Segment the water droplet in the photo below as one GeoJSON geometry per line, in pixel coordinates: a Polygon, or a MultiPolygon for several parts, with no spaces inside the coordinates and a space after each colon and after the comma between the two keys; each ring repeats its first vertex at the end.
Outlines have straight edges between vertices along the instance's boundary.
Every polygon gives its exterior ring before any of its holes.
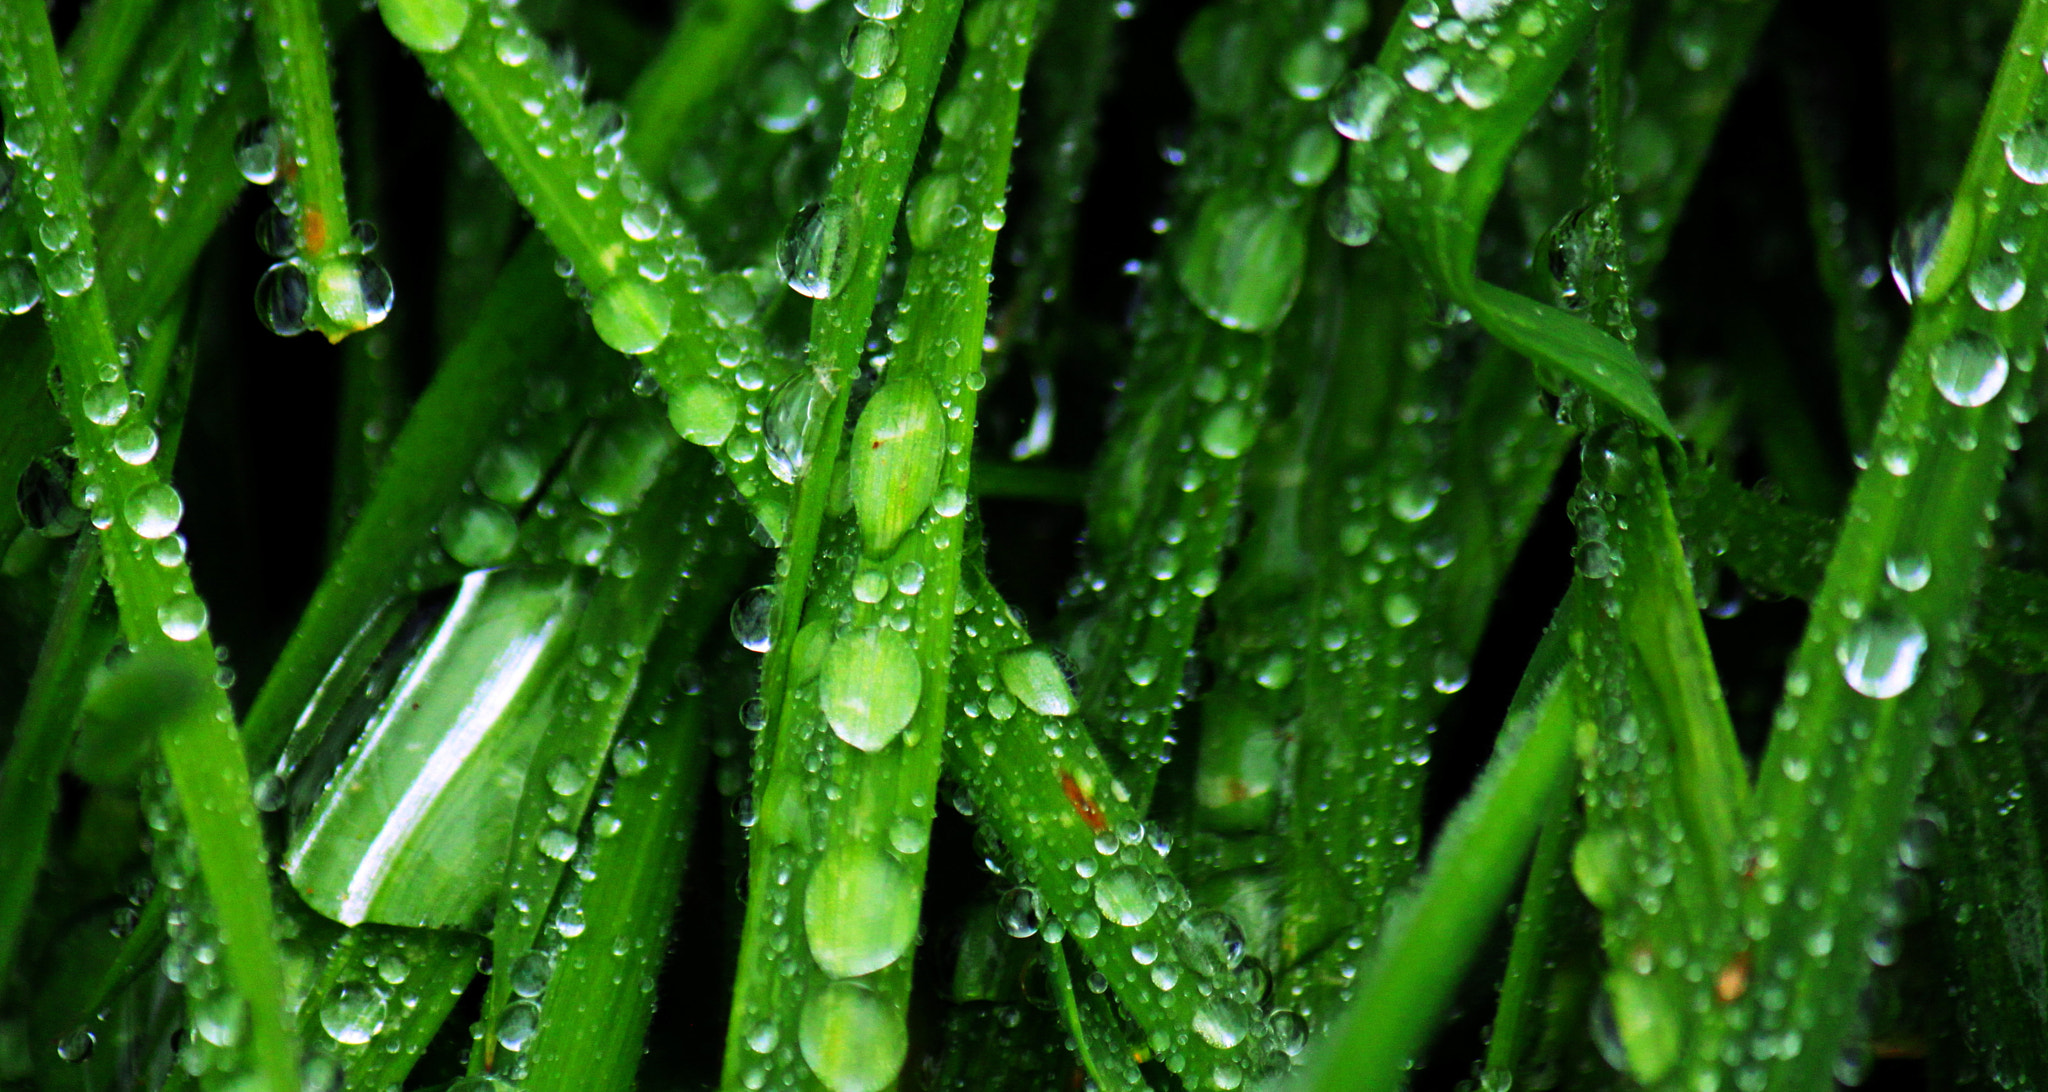
{"type": "Polygon", "coordinates": [[[1885,568],[1888,581],[1902,591],[1913,592],[1925,587],[1931,577],[1931,563],[1926,554],[1919,552],[1908,552],[1894,555],[1886,559],[1885,568]]]}
{"type": "Polygon", "coordinates": [[[912,245],[920,249],[930,249],[943,239],[948,230],[958,225],[953,214],[961,206],[963,181],[957,172],[941,171],[922,178],[913,189],[909,204],[907,227],[912,245]]]}
{"type": "Polygon", "coordinates": [[[893,964],[909,951],[915,939],[920,901],[916,884],[908,871],[871,844],[841,842],[827,850],[805,888],[804,925],[812,956],[826,973],[837,978],[856,978],[893,964]]]}
{"type": "Polygon", "coordinates": [[[1468,135],[1461,131],[1451,130],[1432,135],[1425,143],[1425,155],[1433,167],[1446,174],[1458,172],[1469,158],[1472,150],[1468,135]]]}
{"type": "Polygon", "coordinates": [[[881,21],[870,19],[860,23],[851,32],[842,50],[842,59],[849,72],[861,79],[876,79],[883,75],[895,61],[898,51],[896,33],[890,25],[881,21]]]}
{"type": "Polygon", "coordinates": [[[794,484],[806,473],[810,462],[814,425],[830,407],[832,398],[814,376],[807,370],[789,379],[776,393],[768,412],[764,430],[765,450],[770,471],[783,482],[794,484]]]}
{"type": "Polygon", "coordinates": [[[875,752],[888,745],[910,722],[918,707],[923,681],[923,672],[909,640],[888,627],[875,627],[837,637],[826,652],[821,669],[819,701],[828,723],[839,738],[862,751],[875,752]]]}
{"type": "Polygon", "coordinates": [[[311,301],[311,291],[305,271],[293,262],[280,262],[270,267],[259,280],[255,292],[256,308],[259,317],[272,332],[280,336],[294,336],[306,330],[311,301]]]}
{"type": "Polygon", "coordinates": [[[243,126],[237,137],[234,155],[237,168],[247,181],[256,185],[267,185],[276,180],[280,159],[280,143],[278,129],[270,119],[258,119],[243,126]]]}
{"type": "Polygon", "coordinates": [[[117,457],[132,467],[146,465],[153,459],[159,448],[159,441],[156,431],[145,421],[137,420],[118,431],[113,438],[113,448],[117,457]]]}
{"type": "Polygon", "coordinates": [[[669,299],[658,287],[636,276],[619,276],[603,289],[591,306],[592,324],[600,339],[617,351],[630,355],[642,355],[653,351],[665,341],[671,329],[671,313],[669,299]]]}
{"type": "Polygon", "coordinates": [[[1244,453],[1256,437],[1258,429],[1256,420],[1239,404],[1233,403],[1219,408],[1207,418],[1200,431],[1200,445],[1205,452],[1218,459],[1235,459],[1244,453]]]}
{"type": "Polygon", "coordinates": [[[637,739],[628,738],[619,740],[613,747],[612,756],[613,767],[620,778],[629,780],[642,774],[648,767],[650,760],[646,743],[637,739]]]}
{"type": "Polygon", "coordinates": [[[1324,228],[1332,238],[1344,246],[1357,247],[1367,245],[1376,237],[1382,218],[1378,201],[1369,188],[1361,185],[1343,185],[1332,188],[1325,206],[1324,228]]]}
{"type": "Polygon", "coordinates": [[[516,1052],[523,1051],[530,1043],[539,1030],[541,1013],[538,1005],[529,1000],[521,1000],[508,1005],[500,1014],[496,1025],[495,1036],[500,1046],[509,1051],[516,1052]]]}
{"type": "Polygon", "coordinates": [[[517,542],[518,526],[510,512],[500,505],[487,501],[475,501],[459,505],[444,516],[437,530],[441,545],[450,558],[459,564],[475,570],[498,564],[510,556],[517,542]]]}
{"type": "Polygon", "coordinates": [[[36,306],[42,299],[42,288],[33,266],[27,259],[10,258],[0,262],[0,308],[13,315],[25,314],[36,306]]]}
{"type": "Polygon", "coordinates": [[[1193,1020],[1193,1029],[1209,1044],[1219,1049],[1232,1049],[1251,1031],[1252,1014],[1249,1007],[1235,997],[1227,994],[1220,993],[1209,998],[1199,1007],[1193,1020]]]}
{"type": "Polygon", "coordinates": [[[1958,407],[1978,407],[1990,402],[2002,389],[2008,373],[2008,361],[2005,351],[1999,343],[1983,333],[1967,330],[1953,336],[1934,348],[1931,354],[1931,368],[1936,387],[1947,401],[1958,407]]]}
{"type": "Polygon", "coordinates": [[[830,1092],[878,1092],[895,1081],[907,1053],[907,1038],[902,1017],[885,999],[858,983],[842,981],[828,984],[807,998],[799,1023],[799,1048],[806,1063],[830,1092]]]}
{"type": "Polygon", "coordinates": [[[537,490],[542,469],[538,460],[530,450],[518,444],[503,443],[492,446],[481,455],[472,476],[478,491],[486,498],[508,506],[522,505],[537,490]]]}
{"type": "MultiPolygon", "coordinates": [[[[1276,1009],[1268,1016],[1268,1028],[1274,1045],[1287,1057],[1297,1057],[1306,1046],[1308,1033],[1307,1021],[1300,1014],[1285,1009],[1276,1009]]],[[[1488,1092],[1509,1092],[1505,1085],[1486,1090],[1488,1092]]]]}
{"type": "Polygon", "coordinates": [[[84,1026],[75,1028],[60,1039],[57,1045],[57,1054],[62,1061],[74,1064],[82,1063],[90,1058],[96,1044],[96,1038],[93,1032],[84,1026]]]}
{"type": "Polygon", "coordinates": [[[1287,159],[1287,175],[1292,184],[1305,187],[1319,186],[1329,177],[1336,165],[1340,148],[1338,138],[1329,127],[1314,126],[1300,132],[1290,144],[1287,159]]]}
{"type": "Polygon", "coordinates": [[[1301,281],[1306,249],[1305,231],[1296,209],[1281,206],[1259,193],[1225,189],[1212,192],[1204,200],[1183,259],[1174,266],[1178,281],[1191,299],[1213,320],[1229,328],[1257,334],[1275,328],[1290,310],[1301,281]]]}
{"type": "Polygon", "coordinates": [[[121,422],[128,412],[130,400],[130,392],[124,383],[116,381],[95,383],[86,391],[82,401],[82,408],[88,420],[104,427],[111,427],[121,422]]]}
{"type": "Polygon", "coordinates": [[[578,847],[578,838],[564,828],[551,828],[542,832],[537,841],[537,848],[544,856],[559,862],[567,862],[574,856],[578,847]]]}
{"type": "Polygon", "coordinates": [[[1836,654],[1847,684],[1858,693],[1879,700],[1890,699],[1903,693],[1915,683],[1921,658],[1927,647],[1926,633],[1918,621],[1908,615],[1878,612],[1856,623],[1837,645],[1836,654]]]}
{"type": "Polygon", "coordinates": [[[1507,73],[1495,65],[1475,62],[1474,66],[1453,76],[1453,90],[1460,101],[1474,110],[1484,110],[1496,103],[1507,88],[1507,73]]]}
{"type": "Polygon", "coordinates": [[[2005,137],[2005,160],[2016,176],[2032,185],[2048,184],[2048,121],[2037,120],[2020,127],[2005,137]]]}
{"type": "Polygon", "coordinates": [[[1318,35],[1303,40],[1287,53],[1281,63],[1280,78],[1283,85],[1297,100],[1314,101],[1323,98],[1343,74],[1345,57],[1341,51],[1318,35]]]}
{"type": "Polygon", "coordinates": [[[1034,936],[1039,930],[1042,917],[1042,906],[1036,890],[1027,886],[1014,889],[1004,895],[998,906],[998,918],[1005,932],[1012,937],[1022,939],[1034,936]]]}
{"type": "Polygon", "coordinates": [[[789,287],[800,294],[813,299],[830,298],[842,287],[851,269],[855,248],[853,214],[839,201],[835,199],[808,206],[796,215],[779,249],[778,260],[781,273],[789,287]]]}
{"type": "Polygon", "coordinates": [[[999,672],[1008,691],[1028,709],[1045,716],[1066,716],[1074,713],[1075,701],[1064,671],[1051,652],[1041,648],[1033,647],[1010,652],[999,661],[999,672]]]}
{"type": "Polygon", "coordinates": [[[2018,263],[2011,255],[1995,251],[1989,255],[1971,272],[1968,283],[1973,298],[1980,307],[1991,312],[2009,311],[2023,299],[2026,289],[2024,275],[2018,263]]]}
{"type": "Polygon", "coordinates": [[[770,628],[774,599],[773,586],[763,585],[744,594],[735,602],[730,615],[731,627],[735,640],[751,652],[766,653],[772,645],[772,632],[770,628]]]}
{"type": "Polygon", "coordinates": [[[1095,903],[1106,919],[1126,927],[1141,925],[1152,917],[1158,906],[1157,886],[1151,877],[1140,870],[1126,866],[1118,866],[1111,869],[1095,881],[1093,894],[1095,903]]]}
{"type": "Polygon", "coordinates": [[[1409,523],[1419,522],[1433,513],[1438,505],[1438,493],[1434,483],[1418,479],[1411,479],[1398,483],[1390,492],[1388,498],[1389,511],[1399,520],[1409,523]]]}
{"type": "Polygon", "coordinates": [[[1904,300],[1910,304],[1918,301],[1925,296],[1937,251],[1948,222],[1949,206],[1941,205],[1917,219],[1901,224],[1894,234],[1889,263],[1894,282],[1904,300]]]}
{"type": "Polygon", "coordinates": [[[125,514],[130,525],[140,537],[151,540],[164,538],[177,530],[183,514],[182,500],[172,487],[159,481],[138,487],[126,501],[125,514]]]}
{"type": "Polygon", "coordinates": [[[853,436],[848,481],[867,553],[878,558],[893,550],[935,497],[944,468],[945,421],[938,397],[928,382],[916,376],[906,376],[885,382],[862,411],[853,436]]]}
{"type": "Polygon", "coordinates": [[[1359,69],[1344,81],[1329,101],[1328,112],[1333,126],[1339,134],[1352,141],[1370,141],[1381,131],[1387,112],[1399,96],[1399,88],[1391,77],[1376,67],[1369,65],[1359,69]]]}
{"type": "Polygon", "coordinates": [[[1664,987],[1657,980],[1625,970],[1614,970],[1606,976],[1605,1010],[1617,1050],[1610,1054],[1607,1047],[1602,1050],[1612,1064],[1619,1055],[1618,1066],[1645,1086],[1655,1084],[1678,1062],[1684,1027],[1664,987]]]}
{"type": "Polygon", "coordinates": [[[337,987],[322,1006],[319,1015],[321,1025],[336,1042],[345,1045],[361,1045],[367,1043],[383,1029],[387,1015],[387,999],[383,993],[369,984],[360,982],[346,982],[337,987]]]}
{"type": "Polygon", "coordinates": [[[388,30],[399,42],[418,52],[443,53],[453,49],[461,40],[468,21],[471,4],[467,0],[380,0],[378,7],[388,30]]]}

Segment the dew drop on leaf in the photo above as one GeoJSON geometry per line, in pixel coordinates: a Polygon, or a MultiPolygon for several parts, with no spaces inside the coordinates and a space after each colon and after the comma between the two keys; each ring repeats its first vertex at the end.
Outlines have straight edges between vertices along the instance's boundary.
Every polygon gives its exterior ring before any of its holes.
{"type": "Polygon", "coordinates": [[[2008,370],[2008,359],[2002,345],[1982,332],[1966,330],[1950,337],[1931,351],[1931,368],[1936,389],[1953,405],[1966,408],[1983,406],[1997,396],[2006,381],[2008,370]]]}
{"type": "Polygon", "coordinates": [[[1836,645],[1836,657],[1849,688],[1868,697],[1883,700],[1896,697],[1908,690],[1916,681],[1921,659],[1927,648],[1927,637],[1920,622],[1908,615],[1877,612],[1855,623],[1836,645]]]}

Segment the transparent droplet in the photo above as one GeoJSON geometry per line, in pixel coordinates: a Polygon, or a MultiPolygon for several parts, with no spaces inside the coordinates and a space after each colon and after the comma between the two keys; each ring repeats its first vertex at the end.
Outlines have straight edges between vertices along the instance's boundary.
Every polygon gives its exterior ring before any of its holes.
{"type": "Polygon", "coordinates": [[[671,327],[671,311],[668,298],[658,287],[637,276],[628,275],[614,278],[593,301],[590,312],[594,330],[605,343],[616,351],[629,355],[642,355],[652,352],[666,340],[671,327]]]}
{"type": "Polygon", "coordinates": [[[1836,656],[1848,685],[1860,694],[1879,700],[1894,698],[1908,690],[1916,681],[1921,659],[1927,648],[1926,634],[1919,622],[1909,615],[1878,612],[1854,624],[1837,644],[1836,656]]]}
{"type": "Polygon", "coordinates": [[[172,534],[177,530],[183,515],[182,500],[174,488],[160,481],[139,487],[127,498],[124,513],[130,525],[138,536],[151,540],[160,539],[172,534]]]}
{"type": "Polygon", "coordinates": [[[0,309],[14,315],[24,314],[31,310],[42,300],[42,286],[32,264],[24,258],[10,258],[0,262],[0,309]]]}
{"type": "Polygon", "coordinates": [[[60,1060],[74,1064],[83,1063],[91,1057],[96,1043],[96,1037],[90,1029],[80,1025],[59,1039],[56,1050],[60,1060]]]}
{"type": "Polygon", "coordinates": [[[923,672],[914,649],[907,638],[887,627],[874,627],[837,637],[825,653],[820,676],[819,703],[834,734],[850,745],[870,753],[882,749],[907,727],[916,711],[922,691],[923,672]]]}
{"type": "Polygon", "coordinates": [[[1382,218],[1379,203],[1369,188],[1362,185],[1342,185],[1333,188],[1326,202],[1324,222],[1326,230],[1333,239],[1346,246],[1355,247],[1367,245],[1376,237],[1382,218]]]}
{"type": "Polygon", "coordinates": [[[1959,407],[1978,407],[1990,402],[2002,389],[2008,374],[2008,360],[2002,345],[1982,332],[1967,330],[1950,337],[1932,350],[1930,364],[1936,388],[1948,402],[1959,407]]]}
{"type": "Polygon", "coordinates": [[[113,447],[117,457],[127,464],[133,466],[147,465],[154,457],[159,449],[159,440],[156,432],[146,421],[136,420],[117,431],[113,439],[113,447]]]}
{"type": "Polygon", "coordinates": [[[1332,124],[1339,134],[1352,141],[1370,141],[1381,131],[1387,112],[1399,96],[1399,88],[1392,77],[1374,66],[1369,65],[1359,69],[1343,81],[1329,101],[1328,110],[1332,124]]]}
{"type": "Polygon", "coordinates": [[[756,85],[755,123],[770,133],[793,133],[815,116],[821,107],[821,100],[809,73],[793,61],[783,60],[776,62],[763,71],[756,85]]]}
{"type": "Polygon", "coordinates": [[[1344,54],[1320,35],[1303,40],[1290,50],[1282,60],[1280,72],[1281,82],[1294,97],[1306,101],[1313,101],[1323,98],[1344,73],[1344,54]]]}
{"type": "Polygon", "coordinates": [[[258,316],[271,331],[280,336],[294,336],[306,330],[311,303],[310,285],[303,269],[291,262],[281,262],[270,267],[258,281],[255,297],[258,316]]]}
{"type": "Polygon", "coordinates": [[[842,287],[851,267],[854,254],[853,215],[843,204],[836,199],[809,206],[797,214],[779,250],[779,267],[785,282],[797,293],[813,299],[830,298],[842,287]]]}
{"type": "Polygon", "coordinates": [[[772,632],[770,627],[774,597],[772,586],[763,585],[743,594],[735,603],[731,612],[731,627],[735,640],[751,652],[766,653],[772,645],[772,632]]]}
{"type": "Polygon", "coordinates": [[[171,640],[181,642],[193,640],[204,630],[209,615],[204,602],[191,594],[173,596],[159,607],[158,619],[161,630],[171,640]]]}
{"type": "Polygon", "coordinates": [[[1949,208],[1944,203],[1917,219],[1901,224],[1894,235],[1889,260],[1890,270],[1897,289],[1908,304],[1917,302],[1925,295],[1935,256],[1948,222],[1949,208]]]}
{"type": "Polygon", "coordinates": [[[842,59],[849,72],[859,79],[876,79],[883,75],[895,61],[898,51],[898,45],[895,31],[888,23],[870,18],[858,24],[851,32],[842,50],[842,59]]]}
{"type": "Polygon", "coordinates": [[[875,845],[857,842],[837,844],[826,852],[806,884],[804,900],[804,926],[811,956],[826,973],[837,978],[859,977],[895,963],[910,951],[916,936],[919,899],[911,874],[875,845]]]}
{"type": "Polygon", "coordinates": [[[807,472],[811,460],[814,425],[829,407],[832,399],[823,386],[810,372],[806,371],[792,378],[777,391],[768,412],[763,438],[769,469],[779,479],[792,485],[807,472]]]}
{"type": "Polygon", "coordinates": [[[1931,563],[1926,554],[1917,551],[1895,554],[1886,559],[1885,568],[1888,581],[1902,591],[1913,592],[1925,587],[1931,576],[1931,563]]]}
{"type": "Polygon", "coordinates": [[[387,1016],[387,999],[381,991],[364,982],[352,981],[339,985],[322,1006],[319,1015],[321,1025],[338,1044],[354,1046],[367,1043],[383,1029],[387,1016]]]}
{"type": "Polygon", "coordinates": [[[532,1000],[521,1000],[508,1005],[500,1014],[495,1031],[495,1037],[499,1045],[508,1051],[521,1052],[530,1044],[540,1027],[540,1009],[532,1000]]]}
{"type": "Polygon", "coordinates": [[[455,563],[474,569],[486,568],[498,564],[510,556],[517,542],[518,526],[510,512],[498,504],[488,501],[476,501],[460,505],[443,517],[438,528],[438,536],[443,548],[455,563]]]}
{"type": "Polygon", "coordinates": [[[2035,120],[2015,130],[2006,136],[2004,143],[2006,162],[2017,177],[2032,185],[2048,184],[2048,121],[2035,120]]]}
{"type": "Polygon", "coordinates": [[[1106,919],[1126,927],[1141,925],[1152,917],[1158,907],[1157,885],[1150,876],[1135,868],[1120,866],[1111,869],[1095,881],[1093,895],[1095,904],[1106,919]]]}
{"type": "Polygon", "coordinates": [[[1254,333],[1274,329],[1287,314],[1299,289],[1306,252],[1305,226],[1295,209],[1280,205],[1260,193],[1223,188],[1205,197],[1182,260],[1173,267],[1183,290],[1211,319],[1228,328],[1254,333]]]}
{"type": "Polygon", "coordinates": [[[244,125],[237,137],[234,155],[237,168],[247,181],[256,185],[267,185],[276,180],[280,162],[280,144],[278,128],[270,119],[260,119],[244,125]]]}
{"type": "Polygon", "coordinates": [[[1014,938],[1023,939],[1035,935],[1039,930],[1042,914],[1039,896],[1032,887],[1019,887],[1005,894],[998,905],[998,918],[1006,933],[1014,938]]]}
{"type": "Polygon", "coordinates": [[[1995,251],[1988,255],[1972,270],[1968,282],[1972,297],[1979,306],[1990,312],[2003,312],[2012,309],[2023,299],[2027,287],[2022,269],[2014,257],[2001,251],[1995,251]]]}
{"type": "Polygon", "coordinates": [[[895,1082],[907,1052],[907,1038],[902,1016],[884,998],[857,982],[838,981],[813,992],[805,1003],[799,1022],[799,1048],[805,1062],[830,1092],[878,1092],[895,1082]]]}

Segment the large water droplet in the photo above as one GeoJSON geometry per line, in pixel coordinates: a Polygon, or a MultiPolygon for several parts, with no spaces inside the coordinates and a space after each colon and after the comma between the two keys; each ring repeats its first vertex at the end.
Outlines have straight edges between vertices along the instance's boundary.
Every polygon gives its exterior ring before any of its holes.
{"type": "Polygon", "coordinates": [[[1306,101],[1320,100],[1342,76],[1344,68],[1344,54],[1338,49],[1318,35],[1303,40],[1288,52],[1281,62],[1280,80],[1293,97],[1306,101]]]}
{"type": "Polygon", "coordinates": [[[773,586],[763,585],[741,595],[735,602],[730,615],[731,628],[736,641],[751,652],[766,653],[772,645],[772,631],[771,627],[774,598],[773,586]]]}
{"type": "Polygon", "coordinates": [[[1331,123],[1342,136],[1355,141],[1373,140],[1381,131],[1387,112],[1396,100],[1400,90],[1393,78],[1374,66],[1368,65],[1356,71],[1342,83],[1329,101],[1328,110],[1331,123]]]}
{"type": "Polygon", "coordinates": [[[280,336],[294,336],[306,330],[311,303],[310,285],[303,269],[293,262],[280,262],[270,267],[259,280],[255,292],[256,309],[259,317],[272,332],[280,336]]]}
{"type": "Polygon", "coordinates": [[[806,371],[793,377],[776,392],[768,413],[764,431],[765,449],[770,471],[783,482],[795,484],[809,468],[814,424],[830,406],[832,399],[812,374],[806,371]]]}
{"type": "Polygon", "coordinates": [[[815,85],[803,67],[788,59],[776,62],[765,69],[756,84],[754,122],[767,131],[773,133],[788,133],[799,129],[820,111],[821,101],[815,85]]]}
{"type": "Polygon", "coordinates": [[[1908,551],[1895,554],[1886,559],[1885,568],[1888,581],[1902,591],[1913,592],[1925,587],[1931,576],[1931,563],[1926,554],[1918,551],[1908,551]]]}
{"type": "Polygon", "coordinates": [[[1046,716],[1068,716],[1075,710],[1075,700],[1063,669],[1050,651],[1034,647],[1008,653],[999,662],[1000,675],[1008,691],[1028,709],[1046,716]]]}
{"type": "Polygon", "coordinates": [[[182,518],[182,500],[172,487],[159,481],[139,487],[126,499],[125,514],[130,525],[140,537],[151,540],[164,538],[176,531],[182,518]]]}
{"type": "Polygon", "coordinates": [[[237,138],[234,156],[237,168],[247,181],[256,185],[267,185],[276,180],[280,159],[280,143],[278,129],[270,119],[260,119],[244,125],[237,138]]]}
{"type": "Polygon", "coordinates": [[[1108,920],[1127,927],[1140,925],[1151,918],[1158,907],[1157,886],[1152,877],[1137,869],[1125,866],[1111,868],[1095,882],[1093,895],[1096,905],[1108,920]]]}
{"type": "Polygon", "coordinates": [[[1919,622],[1908,614],[1875,613],[1853,625],[1837,644],[1836,656],[1848,685],[1860,694],[1879,700],[1894,698],[1908,690],[1916,680],[1921,659],[1927,648],[1926,634],[1919,622]]]}
{"type": "Polygon", "coordinates": [[[1353,247],[1364,246],[1375,238],[1380,227],[1382,216],[1378,201],[1368,186],[1352,184],[1334,187],[1327,199],[1324,222],[1328,234],[1340,244],[1353,247]]]}
{"type": "Polygon", "coordinates": [[[458,564],[474,569],[495,565],[509,557],[517,541],[518,526],[511,513],[498,504],[487,501],[462,503],[443,517],[438,529],[438,535],[444,550],[458,564]]]}
{"type": "Polygon", "coordinates": [[[603,289],[591,306],[592,324],[601,340],[617,351],[630,355],[641,355],[651,352],[664,342],[671,328],[671,312],[668,298],[658,287],[636,276],[622,276],[616,278],[603,289]]]}
{"type": "Polygon", "coordinates": [[[322,1006],[319,1015],[321,1025],[337,1043],[354,1046],[367,1043],[383,1029],[387,1015],[387,1000],[384,994],[367,983],[351,981],[339,985],[322,1006]]]}
{"type": "Polygon", "coordinates": [[[893,964],[911,949],[917,929],[919,898],[912,876],[878,847],[865,843],[840,843],[827,850],[805,888],[804,925],[812,956],[827,974],[840,978],[859,977],[893,964]]]}
{"type": "Polygon", "coordinates": [[[888,23],[872,19],[863,21],[852,30],[842,50],[842,59],[849,72],[861,79],[876,79],[883,75],[895,61],[898,51],[896,32],[888,23]]]}
{"type": "Polygon", "coordinates": [[[830,1092],[878,1092],[895,1081],[907,1052],[907,1038],[901,1015],[885,999],[856,982],[836,981],[813,993],[804,1006],[799,1025],[799,1047],[806,1063],[830,1092]]]}
{"type": "Polygon", "coordinates": [[[1205,198],[1182,260],[1174,265],[1178,280],[1190,298],[1212,319],[1229,328],[1255,333],[1274,329],[1287,314],[1301,282],[1306,249],[1305,231],[1295,209],[1284,207],[1255,192],[1226,189],[1213,192],[1205,198]]]}
{"type": "Polygon", "coordinates": [[[166,600],[158,609],[159,626],[166,637],[174,641],[183,642],[195,639],[205,628],[208,618],[208,612],[203,601],[193,595],[181,594],[166,600]]]}
{"type": "Polygon", "coordinates": [[[2038,185],[2048,184],[2048,121],[2035,120],[2015,130],[2005,137],[2005,158],[2014,174],[2029,184],[2038,185]]]}
{"type": "Polygon", "coordinates": [[[1971,271],[1968,283],[1973,298],[1981,308],[1993,312],[2005,312],[2016,306],[2024,296],[2027,287],[2023,272],[2018,263],[2012,256],[2001,251],[1993,251],[1971,271]]]}
{"type": "Polygon", "coordinates": [[[851,269],[855,247],[853,214],[839,201],[835,199],[807,207],[798,213],[783,241],[778,254],[779,268],[786,283],[799,294],[815,299],[829,298],[839,291],[851,269]]]}
{"type": "Polygon", "coordinates": [[[523,1051],[530,1043],[539,1030],[541,1013],[538,1005],[529,1000],[521,1000],[508,1005],[499,1016],[495,1031],[498,1044],[507,1050],[515,1052],[523,1051]]]}
{"type": "Polygon", "coordinates": [[[1978,407],[1990,402],[2002,389],[2008,375],[2008,360],[2003,347],[1989,336],[1977,331],[1962,331],[1932,349],[1930,364],[1936,388],[1948,402],[1959,407],[1978,407]]]}
{"type": "Polygon", "coordinates": [[[1901,224],[1894,234],[1889,263],[1894,282],[1902,297],[1910,304],[1919,301],[1926,293],[1928,278],[1933,268],[1935,256],[1948,221],[1949,206],[1941,205],[1915,220],[1901,224]]]}
{"type": "Polygon", "coordinates": [[[909,640],[888,627],[875,627],[837,637],[824,656],[821,672],[819,701],[828,722],[838,738],[863,751],[874,752],[888,745],[910,722],[918,707],[924,674],[909,640]]]}
{"type": "Polygon", "coordinates": [[[468,20],[471,6],[468,0],[380,0],[378,5],[387,28],[398,41],[415,51],[427,53],[442,53],[451,50],[460,43],[468,20]]]}

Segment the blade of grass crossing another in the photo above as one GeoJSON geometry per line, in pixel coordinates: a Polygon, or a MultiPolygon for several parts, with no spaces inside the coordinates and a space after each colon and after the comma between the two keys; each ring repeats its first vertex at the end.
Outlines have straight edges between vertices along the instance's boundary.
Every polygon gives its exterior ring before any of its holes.
{"type": "Polygon", "coordinates": [[[39,4],[11,0],[0,6],[0,73],[4,78],[10,153],[23,171],[50,182],[45,194],[23,186],[23,211],[40,222],[33,250],[83,477],[94,512],[125,635],[134,653],[158,657],[171,673],[199,687],[189,706],[164,727],[162,754],[188,821],[194,854],[222,937],[227,974],[249,1011],[250,1045],[261,1081],[277,1092],[297,1087],[297,1051],[285,1016],[283,972],[273,924],[266,862],[240,740],[225,693],[212,683],[216,666],[205,628],[206,609],[193,588],[176,530],[184,506],[149,459],[129,463],[116,439],[118,425],[149,427],[149,406],[137,406],[116,345],[105,294],[96,287],[98,251],[75,144],[76,128],[47,16],[39,4]]]}

